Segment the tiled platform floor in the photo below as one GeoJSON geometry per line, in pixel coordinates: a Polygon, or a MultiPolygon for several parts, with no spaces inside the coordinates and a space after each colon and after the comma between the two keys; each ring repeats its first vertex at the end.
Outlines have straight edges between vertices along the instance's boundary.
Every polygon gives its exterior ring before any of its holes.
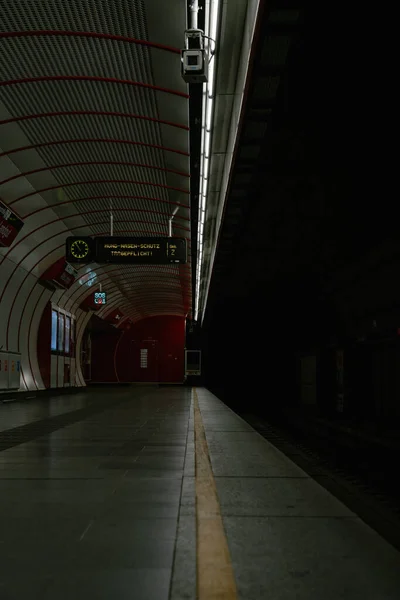
{"type": "MultiPolygon", "coordinates": [[[[0,453],[0,600],[128,599],[133,600],[196,600],[196,523],[193,402],[190,388],[145,388],[97,391],[98,398],[109,397],[109,407],[83,420],[0,453]]],[[[243,600],[362,600],[398,600],[400,596],[400,555],[351,512],[260,436],[205,389],[197,389],[197,393],[238,590],[237,597],[243,600]]],[[[13,404],[11,420],[9,406],[0,406],[0,431],[24,423],[24,418],[40,419],[39,402],[13,404]]],[[[78,410],[89,399],[64,396],[58,410],[78,410]]]]}

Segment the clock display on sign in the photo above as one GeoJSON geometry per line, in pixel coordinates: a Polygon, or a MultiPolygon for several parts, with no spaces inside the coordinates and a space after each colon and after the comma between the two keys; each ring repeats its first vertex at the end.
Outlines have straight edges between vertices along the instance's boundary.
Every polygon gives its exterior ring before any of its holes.
{"type": "Polygon", "coordinates": [[[82,236],[84,237],[71,237],[67,238],[66,243],[66,258],[67,262],[86,263],[90,263],[93,259],[93,243],[90,237],[82,236]]]}
{"type": "Polygon", "coordinates": [[[94,304],[97,305],[105,305],[106,303],[106,292],[95,292],[94,295],[94,304]]]}
{"type": "Polygon", "coordinates": [[[82,240],[76,240],[78,241],[74,241],[71,245],[71,253],[75,258],[80,259],[86,258],[89,252],[89,246],[86,241],[82,240]]]}

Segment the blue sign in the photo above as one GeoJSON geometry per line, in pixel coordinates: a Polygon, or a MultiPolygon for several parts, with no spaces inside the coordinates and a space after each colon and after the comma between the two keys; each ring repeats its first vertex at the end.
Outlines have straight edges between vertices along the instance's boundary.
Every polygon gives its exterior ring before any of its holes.
{"type": "Polygon", "coordinates": [[[106,292],[95,292],[94,295],[94,304],[97,305],[105,305],[107,299],[106,292]]]}

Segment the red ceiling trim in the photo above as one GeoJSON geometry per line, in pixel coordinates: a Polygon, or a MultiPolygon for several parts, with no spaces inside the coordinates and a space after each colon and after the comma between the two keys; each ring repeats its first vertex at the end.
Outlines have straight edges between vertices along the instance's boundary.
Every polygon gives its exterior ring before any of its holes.
{"type": "MultiPolygon", "coordinates": [[[[108,271],[99,275],[96,281],[99,281],[102,275],[107,276],[111,273],[115,273],[119,270],[119,274],[116,279],[119,281],[130,282],[131,285],[140,284],[147,284],[147,282],[157,281],[164,285],[164,284],[168,285],[176,283],[180,285],[180,281],[181,277],[175,273],[167,273],[165,276],[162,272],[158,273],[143,273],[139,276],[135,273],[130,273],[125,271],[121,271],[121,265],[119,268],[108,271]]],[[[190,277],[184,276],[185,281],[191,281],[190,277]]]]}
{"type": "MultiPolygon", "coordinates": [[[[112,211],[115,212],[131,212],[146,213],[155,214],[168,217],[168,218],[172,217],[170,213],[149,209],[125,208],[113,208],[112,211]]],[[[87,211],[84,213],[77,213],[74,215],[68,215],[65,217],[60,218],[60,220],[64,220],[66,218],[70,218],[74,216],[80,216],[83,214],[91,214],[103,212],[110,212],[110,208],[106,209],[99,209],[87,211]]],[[[177,218],[185,221],[190,222],[190,219],[186,217],[180,216],[177,213],[174,217],[175,220],[177,218]]]]}
{"type": "Polygon", "coordinates": [[[190,178],[190,174],[172,169],[157,166],[131,162],[111,161],[86,161],[84,162],[76,162],[44,167],[15,175],[4,180],[0,181],[0,184],[5,184],[22,177],[26,177],[30,175],[50,170],[79,166],[103,165],[126,166],[142,168],[153,170],[157,170],[188,178],[190,178]]]}
{"type": "MultiPolygon", "coordinates": [[[[64,306],[65,308],[68,304],[72,310],[72,306],[79,306],[94,290],[83,289],[85,290],[80,290],[80,293],[75,296],[74,298],[70,297],[65,300],[64,306]],[[70,305],[69,303],[70,300],[70,305]]],[[[112,290],[118,290],[123,298],[127,299],[127,296],[113,283],[109,285],[112,290]]],[[[109,306],[111,292],[109,292],[108,301],[106,306],[109,306]]],[[[60,297],[59,301],[62,299],[60,297]]]]}
{"type": "MultiPolygon", "coordinates": [[[[155,298],[154,300],[150,301],[146,299],[148,297],[144,297],[138,301],[137,306],[138,312],[141,313],[149,308],[162,306],[167,310],[172,307],[177,308],[183,310],[185,309],[184,302],[180,303],[173,299],[172,301],[166,297],[162,298],[155,298]],[[139,303],[143,302],[143,304],[139,303]]],[[[114,301],[118,298],[117,305],[120,301],[119,298],[124,297],[134,305],[136,300],[134,297],[130,299],[126,295],[121,293],[120,290],[117,289],[109,293],[108,298],[110,302],[114,301]]],[[[91,294],[89,294],[85,297],[87,297],[91,294]]],[[[106,305],[104,308],[108,307],[106,305]]]]}
{"type": "MultiPolygon", "coordinates": [[[[86,288],[82,289],[77,288],[72,295],[65,299],[64,305],[67,305],[68,301],[71,301],[71,305],[80,304],[82,296],[88,297],[86,296],[93,292],[86,288]],[[81,293],[76,294],[77,290],[81,293]]],[[[107,277],[108,273],[104,273],[98,277],[93,285],[93,289],[95,289],[97,284],[103,283],[107,281],[107,277]]],[[[111,278],[109,285],[113,288],[119,289],[118,285],[120,282],[119,280],[115,281],[111,278]]],[[[188,295],[188,290],[186,287],[181,289],[180,294],[183,295],[188,295]]],[[[150,282],[148,281],[160,282],[160,279],[153,279],[151,280],[146,280],[145,283],[150,282]]],[[[120,281],[128,283],[130,281],[127,279],[123,279],[120,281]]],[[[126,297],[126,293],[120,290],[122,294],[126,297]]],[[[177,278],[176,282],[179,286],[179,281],[177,278]]],[[[61,300],[62,296],[60,296],[59,303],[61,300]]],[[[162,280],[162,284],[166,283],[162,280]]],[[[64,293],[68,291],[67,289],[64,293]]]]}
{"type": "Polygon", "coordinates": [[[4,120],[0,120],[0,125],[3,125],[11,123],[42,118],[49,118],[61,116],[108,116],[144,120],[177,128],[189,131],[189,127],[186,125],[147,116],[121,112],[109,111],[87,110],[74,110],[72,111],[60,111],[25,115],[4,120]]]}
{"type": "MultiPolygon", "coordinates": [[[[71,307],[77,304],[81,304],[82,300],[81,299],[90,295],[96,289],[97,285],[101,283],[102,285],[107,286],[111,289],[115,289],[120,291],[122,295],[128,298],[126,292],[119,288],[120,284],[125,283],[129,283],[129,279],[125,279],[114,281],[112,278],[109,283],[104,283],[108,281],[105,272],[103,277],[100,276],[93,285],[93,291],[86,288],[79,290],[79,287],[75,292],[79,291],[80,293],[76,294],[76,297],[72,293],[65,301],[64,306],[66,306],[69,300],[71,303],[71,307]]],[[[165,281],[161,281],[160,279],[152,279],[145,282],[152,281],[161,285],[165,284],[165,281]]],[[[180,287],[178,292],[176,288],[174,293],[180,296],[187,294],[185,289],[183,294],[180,287]]],[[[153,287],[153,291],[148,290],[150,294],[156,293],[153,287]]],[[[180,282],[177,278],[176,283],[179,287],[180,282]]],[[[60,295],[59,302],[62,300],[60,295]]]]}
{"type": "Polygon", "coordinates": [[[189,153],[179,150],[154,144],[129,140],[123,140],[108,138],[84,138],[80,139],[73,139],[50,141],[40,143],[16,148],[5,151],[7,152],[0,153],[0,158],[12,154],[28,150],[50,146],[70,144],[81,143],[108,143],[123,144],[148,147],[189,157],[189,153]]]}
{"type": "MultiPolygon", "coordinates": [[[[148,297],[144,297],[137,302],[140,313],[147,308],[153,306],[165,306],[166,310],[168,307],[178,307],[184,309],[183,302],[181,303],[173,299],[171,302],[168,298],[156,298],[152,301],[148,300],[148,297]],[[143,305],[140,303],[143,302],[143,305]]],[[[131,300],[132,303],[135,304],[135,297],[127,297],[128,301],[131,300]]],[[[115,297],[116,292],[112,292],[112,295],[115,297]]]]}
{"type": "MultiPolygon", "coordinates": [[[[99,275],[96,272],[97,267],[94,267],[88,271],[85,271],[81,276],[79,273],[75,282],[79,281],[83,275],[94,273],[94,275],[88,278],[87,282],[94,280],[93,286],[95,282],[103,281],[102,277],[106,277],[111,273],[119,272],[122,275],[130,275],[138,277],[138,279],[144,277],[156,277],[167,280],[179,277],[184,280],[191,281],[191,277],[166,269],[162,269],[160,265],[149,265],[147,266],[160,267],[160,271],[157,275],[154,271],[146,272],[131,272],[125,270],[121,271],[121,266],[115,267],[114,265],[102,266],[103,270],[99,275]]],[[[71,297],[81,288],[77,287],[72,291],[72,288],[64,290],[59,299],[60,302],[64,295],[70,292],[70,296],[66,301],[73,298],[71,297]]]]}
{"type": "MultiPolygon", "coordinates": [[[[183,277],[179,278],[179,275],[171,272],[171,276],[161,276],[162,272],[156,275],[151,273],[143,273],[140,278],[137,278],[137,284],[141,283],[158,282],[163,285],[169,281],[175,281],[175,283],[181,286],[185,294],[191,294],[190,284],[185,281],[191,281],[191,277],[183,277]],[[184,278],[185,282],[179,280],[184,278]]],[[[121,272],[120,267],[104,272],[88,279],[88,281],[94,280],[92,285],[94,289],[97,284],[107,281],[109,274],[119,271],[121,276],[131,276],[136,277],[135,273],[121,272]]],[[[78,301],[88,290],[87,288],[82,289],[76,288],[72,292],[69,297],[65,299],[65,306],[69,300],[75,305],[78,301]]],[[[116,280],[110,277],[110,285],[118,287],[118,282],[124,282],[128,283],[131,279],[127,277],[122,277],[122,279],[117,278],[116,280]]],[[[63,296],[72,290],[69,290],[65,290],[59,299],[59,303],[63,296]]],[[[134,285],[136,281],[132,281],[132,285],[134,285]]],[[[77,279],[79,281],[79,275],[77,279]]]]}
{"type": "Polygon", "coordinates": [[[153,296],[156,298],[165,298],[171,296],[179,296],[181,299],[183,294],[178,282],[178,287],[172,290],[163,290],[155,288],[138,288],[140,289],[130,291],[129,293],[122,290],[118,284],[118,282],[114,282],[109,286],[112,290],[116,289],[120,291],[128,298],[133,297],[146,297],[153,296]]]}
{"type": "MultiPolygon", "coordinates": [[[[38,243],[25,254],[18,262],[14,263],[14,267],[11,272],[3,289],[0,298],[0,303],[4,295],[6,290],[15,272],[28,256],[43,244],[61,235],[68,237],[69,233],[75,230],[90,227],[86,224],[70,228],[66,231],[57,232],[46,239],[38,243]]],[[[27,277],[39,263],[51,253],[65,246],[65,239],[62,244],[52,249],[45,255],[39,259],[27,273],[27,277]]],[[[150,230],[125,230],[117,233],[150,233],[154,235],[165,235],[165,232],[154,232],[150,230]]],[[[3,260],[4,260],[12,249],[12,248],[4,255],[3,260]]],[[[99,235],[108,235],[106,233],[99,235]]],[[[108,221],[104,222],[108,224],[108,221]]],[[[190,243],[188,239],[188,244],[190,243]]],[[[26,278],[22,281],[24,282],[26,278]]]]}
{"type": "MultiPolygon", "coordinates": [[[[184,295],[191,294],[190,283],[185,283],[191,281],[191,276],[186,276],[180,272],[178,273],[169,269],[165,269],[162,265],[148,265],[146,266],[156,268],[160,272],[149,271],[140,271],[130,272],[125,270],[121,270],[121,266],[108,265],[103,267],[103,271],[98,275],[95,271],[94,267],[88,271],[84,272],[83,275],[94,273],[87,281],[94,280],[92,285],[94,286],[109,279],[109,274],[118,272],[123,277],[123,281],[128,281],[124,276],[137,278],[138,283],[144,282],[147,283],[151,281],[164,283],[175,280],[176,283],[180,283],[184,295]]],[[[69,301],[72,306],[81,302],[81,298],[87,293],[92,292],[82,285],[83,289],[76,286],[74,290],[70,289],[63,292],[59,299],[59,304],[66,294],[70,294],[63,302],[65,307],[69,301]]],[[[118,284],[114,281],[111,277],[111,285],[115,286],[118,284]]],[[[79,273],[76,282],[80,279],[79,273]]]]}
{"type": "Polygon", "coordinates": [[[80,202],[103,199],[133,199],[148,200],[165,204],[172,205],[188,209],[190,209],[190,205],[183,204],[179,202],[174,202],[158,198],[154,198],[142,196],[122,195],[118,196],[112,195],[106,195],[104,196],[94,196],[59,202],[53,205],[49,205],[36,210],[23,216],[23,219],[27,219],[27,218],[45,210],[53,209],[62,205],[80,202]]]}
{"type": "Polygon", "coordinates": [[[189,95],[186,93],[154,85],[136,81],[117,78],[113,78],[100,76],[78,75],[44,75],[46,76],[31,77],[13,80],[6,80],[0,81],[0,87],[7,87],[17,85],[24,85],[33,83],[48,82],[71,81],[82,81],[119,84],[126,85],[148,89],[173,95],[188,99],[189,95]]]}
{"type": "Polygon", "coordinates": [[[113,292],[109,297],[113,296],[109,303],[99,311],[99,317],[104,319],[106,312],[106,307],[111,308],[118,307],[123,310],[131,317],[130,311],[134,312],[134,314],[139,315],[143,318],[147,318],[151,316],[156,316],[160,314],[171,314],[171,311],[176,310],[178,315],[184,317],[185,313],[185,307],[178,303],[172,302],[166,303],[162,301],[151,303],[147,302],[141,305],[134,305],[134,302],[128,300],[126,303],[121,301],[122,295],[117,292],[113,292]],[[150,315],[148,311],[152,311],[150,315]]]}
{"type": "Polygon", "coordinates": [[[178,316],[185,319],[185,315],[180,306],[180,310],[176,312],[172,312],[168,307],[164,310],[158,309],[156,313],[148,313],[146,308],[146,314],[143,315],[143,309],[141,313],[134,313],[135,309],[130,302],[124,303],[118,306],[118,302],[116,299],[113,303],[112,307],[120,307],[121,311],[123,310],[131,321],[133,321],[133,325],[144,319],[152,318],[157,316],[166,315],[178,316]],[[136,314],[142,315],[139,318],[136,317],[136,314]]]}
{"type": "Polygon", "coordinates": [[[144,181],[117,179],[101,179],[97,180],[87,180],[51,186],[46,188],[39,189],[19,197],[8,203],[10,207],[15,203],[24,199],[46,192],[58,189],[76,186],[77,185],[87,185],[94,184],[113,183],[111,184],[121,183],[143,185],[147,185],[179,192],[190,195],[190,191],[180,188],[163,184],[144,181]]]}
{"type": "MultiPolygon", "coordinates": [[[[170,271],[160,271],[158,274],[153,272],[134,273],[126,271],[121,271],[121,266],[119,266],[103,272],[98,275],[93,268],[84,274],[94,273],[94,276],[88,278],[87,282],[92,281],[94,285],[107,279],[110,273],[115,273],[119,272],[122,275],[137,277],[138,282],[143,281],[143,277],[145,282],[150,281],[161,281],[165,282],[172,281],[177,281],[179,276],[176,272],[170,271]]],[[[69,297],[64,301],[72,300],[73,296],[81,289],[77,286],[74,290],[70,289],[63,292],[59,299],[59,302],[69,291],[70,293],[69,297]]],[[[189,282],[191,281],[191,276],[187,276],[181,275],[180,278],[184,280],[183,285],[190,286],[189,282]]],[[[79,274],[75,282],[79,281],[80,277],[79,274]]],[[[109,265],[110,267],[114,267],[114,265],[109,265]]],[[[103,267],[104,270],[107,267],[103,267]]]]}
{"type": "MultiPolygon", "coordinates": [[[[155,294],[154,292],[150,292],[141,294],[126,294],[116,286],[110,286],[108,293],[108,299],[110,300],[115,298],[118,293],[127,299],[127,300],[137,304],[140,306],[140,303],[144,301],[147,303],[157,303],[161,304],[167,302],[172,305],[179,305],[181,300],[183,305],[183,300],[181,291],[174,294],[155,294]]],[[[91,295],[89,292],[82,301],[91,295]]],[[[78,302],[74,302],[75,306],[78,302]]]]}
{"type": "MultiPolygon", "coordinates": [[[[147,213],[159,215],[167,217],[168,219],[171,217],[171,213],[156,210],[148,209],[138,209],[133,207],[131,208],[113,208],[112,211],[115,212],[130,212],[147,213]]],[[[77,213],[74,215],[68,215],[57,220],[63,220],[67,218],[70,218],[74,216],[82,216],[82,214],[92,214],[104,212],[110,212],[110,208],[106,209],[98,209],[87,211],[83,213],[77,213]]],[[[190,219],[186,217],[180,216],[176,214],[174,217],[185,221],[190,222],[190,219]]]]}
{"type": "Polygon", "coordinates": [[[162,279],[148,279],[141,281],[133,282],[128,278],[117,277],[115,281],[117,286],[127,284],[132,286],[131,292],[137,295],[141,295],[142,292],[151,293],[157,295],[176,295],[183,296],[187,288],[182,288],[181,284],[179,280],[169,283],[162,279]],[[156,288],[154,284],[157,284],[156,288]]]}
{"type": "MultiPolygon", "coordinates": [[[[165,310],[158,308],[157,312],[153,313],[147,313],[147,309],[142,309],[142,313],[133,306],[131,302],[126,302],[118,305],[119,300],[115,299],[110,303],[109,308],[117,307],[126,314],[126,317],[133,321],[133,325],[144,319],[151,318],[158,316],[165,315],[171,315],[180,317],[185,319],[185,314],[182,310],[182,308],[176,312],[171,312],[177,309],[170,309],[168,306],[165,310]],[[143,310],[146,310],[146,314],[143,314],[143,310]]],[[[99,315],[101,319],[106,313],[101,312],[99,315]]]]}
{"type": "Polygon", "coordinates": [[[129,299],[130,298],[141,301],[144,299],[148,299],[156,301],[161,302],[169,299],[178,297],[183,302],[183,295],[181,290],[173,292],[158,292],[150,290],[146,292],[145,291],[141,292],[133,292],[125,296],[129,299]]]}
{"type": "Polygon", "coordinates": [[[126,36],[112,34],[96,32],[57,30],[36,30],[32,31],[22,31],[0,32],[0,38],[39,37],[74,37],[91,38],[114,41],[143,46],[157,49],[176,54],[181,54],[181,49],[167,45],[166,45],[130,37],[126,36]]]}
{"type": "MultiPolygon", "coordinates": [[[[99,274],[95,273],[93,277],[89,277],[85,283],[93,280],[93,285],[101,280],[102,277],[106,277],[111,273],[119,273],[123,278],[125,280],[132,277],[136,278],[138,283],[142,283],[145,277],[145,282],[149,280],[160,281],[164,280],[165,284],[170,281],[179,282],[180,278],[190,282],[191,277],[185,276],[175,272],[170,271],[155,273],[157,272],[144,272],[139,274],[134,272],[124,271],[120,269],[125,267],[120,265],[118,267],[114,267],[114,265],[109,265],[115,268],[103,272],[99,274]]],[[[85,273],[95,272],[94,268],[92,271],[88,271],[85,273]]],[[[78,275],[76,281],[82,278],[78,275]]],[[[136,281],[131,282],[133,285],[136,281]]],[[[63,294],[67,292],[67,289],[63,294]]]]}
{"type": "MultiPolygon", "coordinates": [[[[153,269],[157,270],[160,269],[164,272],[169,272],[174,273],[177,272],[166,267],[170,265],[125,265],[124,269],[125,268],[131,268],[137,270],[138,273],[145,272],[149,269],[153,269]],[[139,269],[144,269],[142,270],[139,269]]],[[[78,274],[80,273],[85,274],[90,272],[96,269],[98,267],[94,267],[88,271],[85,271],[85,267],[88,265],[82,265],[78,270],[78,274]]],[[[190,269],[190,266],[186,265],[180,265],[180,269],[190,269]]],[[[111,265],[106,265],[101,267],[104,269],[113,266],[111,265]]],[[[179,267],[177,264],[175,268],[179,267]]],[[[94,264],[93,262],[89,264],[94,264]]],[[[102,234],[105,235],[107,234],[102,234]]]]}
{"type": "MultiPolygon", "coordinates": [[[[64,306],[66,306],[69,300],[71,302],[71,306],[81,303],[83,299],[92,293],[96,287],[97,284],[103,283],[107,281],[107,277],[108,273],[103,273],[97,278],[95,283],[93,283],[93,291],[87,288],[81,289],[76,289],[72,295],[65,299],[64,306]],[[79,292],[74,298],[74,295],[78,290],[79,292]]],[[[115,281],[111,279],[109,284],[110,288],[119,290],[124,297],[128,298],[125,292],[122,291],[118,286],[119,280],[115,281]]],[[[159,278],[152,281],[156,281],[160,282],[159,278]]],[[[179,280],[176,280],[176,283],[179,284],[179,280]]],[[[59,303],[61,300],[62,296],[60,296],[59,303]]],[[[122,280],[122,282],[127,281],[129,280],[122,280]]],[[[64,293],[68,291],[66,289],[64,293]]]]}

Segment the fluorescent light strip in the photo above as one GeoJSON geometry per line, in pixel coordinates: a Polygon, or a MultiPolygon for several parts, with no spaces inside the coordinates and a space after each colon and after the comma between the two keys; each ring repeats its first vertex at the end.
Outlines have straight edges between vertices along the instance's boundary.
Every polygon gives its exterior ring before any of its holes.
{"type": "Polygon", "coordinates": [[[211,135],[210,134],[210,130],[206,130],[205,135],[205,145],[206,151],[205,155],[209,157],[210,147],[210,139],[211,135]]]}
{"type": "Polygon", "coordinates": [[[206,112],[205,124],[205,128],[208,133],[211,129],[211,125],[212,113],[213,102],[208,99],[206,112]]]}
{"type": "MultiPolygon", "coordinates": [[[[209,64],[208,83],[203,85],[203,98],[202,121],[200,171],[198,227],[198,251],[196,285],[195,312],[194,318],[197,320],[199,307],[200,283],[200,277],[203,259],[203,239],[207,198],[208,185],[210,165],[211,141],[214,102],[215,68],[216,57],[214,56],[209,64]]],[[[216,36],[220,5],[220,0],[208,0],[205,6],[205,34],[216,41],[216,36]]],[[[209,51],[216,45],[206,37],[206,46],[209,51]]]]}

